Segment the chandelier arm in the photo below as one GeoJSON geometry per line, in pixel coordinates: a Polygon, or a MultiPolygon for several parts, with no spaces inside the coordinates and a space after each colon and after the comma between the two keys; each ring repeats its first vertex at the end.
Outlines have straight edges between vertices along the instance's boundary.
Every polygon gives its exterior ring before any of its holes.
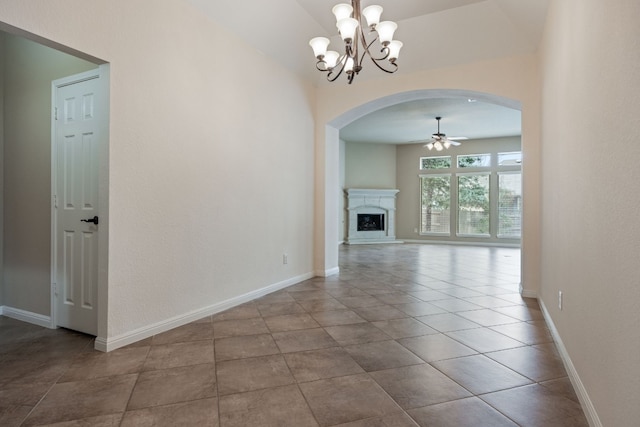
{"type": "Polygon", "coordinates": [[[345,68],[347,59],[347,54],[343,54],[339,59],[336,64],[336,66],[329,70],[325,70],[328,72],[327,76],[327,80],[330,82],[334,82],[343,72],[345,68]],[[334,74],[337,67],[338,69],[338,64],[340,64],[339,68],[334,77],[334,74]]]}
{"type": "MultiPolygon", "coordinates": [[[[385,60],[389,57],[390,51],[390,50],[387,46],[383,46],[381,50],[381,52],[385,55],[379,58],[375,58],[372,54],[370,50],[371,47],[378,39],[377,35],[368,45],[364,48],[369,57],[375,61],[380,61],[385,60]]],[[[364,58],[364,54],[363,52],[363,56],[364,58]]]]}
{"type": "Polygon", "coordinates": [[[322,71],[320,72],[325,72],[329,71],[326,67],[326,62],[323,60],[321,59],[317,61],[316,66],[317,70],[322,71]],[[321,65],[321,64],[323,64],[322,68],[321,65]]]}
{"type": "Polygon", "coordinates": [[[398,69],[398,65],[394,63],[390,63],[394,68],[390,70],[383,67],[375,60],[372,58],[371,58],[373,63],[381,70],[387,73],[391,74],[395,73],[398,69]]]}
{"type": "Polygon", "coordinates": [[[387,73],[395,73],[398,69],[398,65],[394,62],[388,62],[394,67],[391,70],[381,66],[379,62],[387,59],[391,50],[385,45],[381,50],[381,52],[384,53],[384,56],[377,58],[372,55],[370,49],[373,44],[379,39],[376,37],[368,44],[363,44],[364,51],[361,59],[361,63],[364,59],[366,53],[373,63],[381,70],[387,73]]]}
{"type": "Polygon", "coordinates": [[[380,65],[379,61],[380,61],[386,58],[386,56],[382,59],[377,59],[369,55],[370,58],[374,65],[383,71],[390,74],[395,73],[398,69],[398,65],[394,62],[389,62],[394,68],[390,70],[380,65]]]}
{"type": "Polygon", "coordinates": [[[327,75],[327,79],[329,82],[333,82],[340,77],[344,69],[344,67],[341,67],[337,74],[333,77],[331,76],[335,73],[334,72],[333,70],[328,73],[327,75]]]}

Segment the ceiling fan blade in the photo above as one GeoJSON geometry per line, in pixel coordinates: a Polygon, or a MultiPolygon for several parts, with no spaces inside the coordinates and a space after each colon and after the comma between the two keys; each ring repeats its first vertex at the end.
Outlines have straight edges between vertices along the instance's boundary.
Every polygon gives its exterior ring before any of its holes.
{"type": "Polygon", "coordinates": [[[461,144],[460,142],[453,140],[449,138],[447,138],[447,140],[451,145],[456,146],[460,146],[461,144]]]}
{"type": "Polygon", "coordinates": [[[468,137],[460,136],[458,137],[448,137],[449,140],[466,140],[470,139],[468,137]]]}

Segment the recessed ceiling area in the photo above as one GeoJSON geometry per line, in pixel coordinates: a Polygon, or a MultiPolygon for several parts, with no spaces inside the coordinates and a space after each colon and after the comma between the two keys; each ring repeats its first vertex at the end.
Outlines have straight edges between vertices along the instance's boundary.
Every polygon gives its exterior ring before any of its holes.
{"type": "Polygon", "coordinates": [[[383,108],[358,119],[340,130],[340,139],[349,142],[382,143],[389,144],[423,143],[437,131],[437,122],[435,117],[441,117],[440,131],[450,137],[465,137],[471,140],[475,139],[514,136],[521,135],[521,112],[515,109],[474,99],[452,98],[437,98],[406,102],[383,108]]]}
{"type": "MultiPolygon", "coordinates": [[[[549,0],[361,0],[362,8],[374,4],[380,4],[384,9],[382,19],[396,21],[398,25],[395,37],[404,43],[398,62],[399,68],[398,75],[419,71],[508,56],[534,53],[539,45],[544,25],[549,0]]],[[[308,44],[311,38],[321,36],[329,38],[333,47],[341,43],[331,9],[335,4],[349,0],[215,0],[189,0],[196,8],[252,46],[275,60],[290,71],[315,84],[328,84],[324,75],[316,70],[316,61],[308,44]]],[[[381,77],[380,73],[370,67],[365,67],[358,77],[359,81],[381,77]]],[[[336,80],[335,84],[345,84],[336,80]]]]}
{"type": "MultiPolygon", "coordinates": [[[[391,20],[397,22],[408,19],[421,16],[482,2],[487,0],[442,0],[418,1],[396,0],[392,2],[378,1],[367,1],[365,0],[361,2],[363,8],[370,4],[381,4],[384,8],[383,16],[384,20],[391,20]]],[[[349,3],[349,0],[296,0],[298,4],[324,28],[326,32],[332,34],[336,32],[335,18],[331,11],[332,7],[341,2],[349,3]]]]}
{"type": "MultiPolygon", "coordinates": [[[[383,20],[394,20],[399,25],[394,37],[404,43],[398,62],[399,69],[394,78],[400,78],[404,74],[473,62],[533,53],[537,50],[544,27],[549,0],[361,0],[362,8],[376,3],[384,7],[383,20]]],[[[197,9],[250,45],[272,58],[291,72],[316,85],[346,85],[346,80],[340,79],[333,83],[326,82],[326,74],[316,71],[316,60],[308,43],[311,38],[318,36],[328,37],[336,48],[341,44],[331,10],[334,5],[349,0],[215,0],[189,0],[197,9]]],[[[441,131],[449,136],[462,136],[472,139],[520,135],[521,131],[520,111],[494,104],[478,101],[470,104],[466,99],[430,99],[405,103],[382,109],[361,118],[341,129],[341,137],[344,141],[399,144],[427,140],[437,129],[436,116],[442,116],[441,131]]],[[[386,76],[367,62],[354,83],[386,76]]]]}

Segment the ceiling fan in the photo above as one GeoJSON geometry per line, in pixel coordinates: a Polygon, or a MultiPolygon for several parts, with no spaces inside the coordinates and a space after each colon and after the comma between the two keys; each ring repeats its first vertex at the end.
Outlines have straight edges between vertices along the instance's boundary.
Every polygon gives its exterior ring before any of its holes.
{"type": "Polygon", "coordinates": [[[436,117],[438,128],[437,133],[432,134],[432,139],[426,144],[423,146],[431,150],[434,148],[438,151],[442,151],[443,149],[447,149],[451,146],[458,146],[462,144],[455,140],[464,139],[468,139],[464,137],[455,137],[447,138],[445,134],[440,132],[440,121],[442,117],[436,117]]]}

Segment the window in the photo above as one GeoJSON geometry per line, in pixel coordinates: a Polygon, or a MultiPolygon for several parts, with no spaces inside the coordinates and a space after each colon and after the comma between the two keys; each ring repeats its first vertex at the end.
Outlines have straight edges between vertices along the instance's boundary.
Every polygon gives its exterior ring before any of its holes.
{"type": "Polygon", "coordinates": [[[489,235],[490,215],[490,203],[489,195],[490,185],[489,174],[467,174],[458,176],[458,234],[471,236],[482,235],[482,236],[489,235]]]}
{"type": "Polygon", "coordinates": [[[451,167],[451,156],[440,156],[438,157],[424,157],[420,158],[420,170],[439,169],[446,169],[451,167]]]}
{"type": "Polygon", "coordinates": [[[521,181],[521,172],[506,172],[499,174],[498,187],[499,187],[498,216],[498,237],[508,237],[517,238],[521,237],[522,200],[521,181]]]}
{"type": "Polygon", "coordinates": [[[498,153],[498,166],[520,166],[522,162],[522,152],[509,152],[507,153],[498,153]]]}
{"type": "Polygon", "coordinates": [[[458,167],[462,168],[471,167],[491,167],[491,154],[478,154],[476,155],[466,155],[457,157],[458,161],[458,167]]]}
{"type": "Polygon", "coordinates": [[[521,166],[522,160],[522,152],[500,152],[496,150],[488,153],[425,157],[420,157],[420,189],[421,195],[419,232],[424,235],[445,236],[450,237],[453,233],[461,239],[475,237],[477,241],[507,239],[515,240],[521,238],[522,216],[521,166]]]}
{"type": "Polygon", "coordinates": [[[427,176],[421,176],[421,229],[421,233],[450,233],[450,175],[431,175],[427,176]]]}

